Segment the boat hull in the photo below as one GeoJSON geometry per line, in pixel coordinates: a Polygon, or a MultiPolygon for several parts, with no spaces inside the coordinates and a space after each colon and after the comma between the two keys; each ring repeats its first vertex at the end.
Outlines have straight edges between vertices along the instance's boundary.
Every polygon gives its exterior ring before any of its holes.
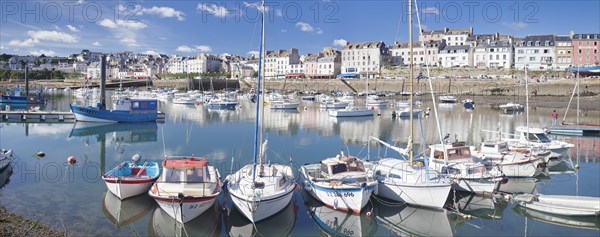
{"type": "Polygon", "coordinates": [[[379,182],[376,195],[391,200],[399,202],[405,202],[411,205],[439,208],[443,208],[452,187],[451,183],[445,184],[431,184],[425,183],[421,184],[393,183],[379,182]]]}
{"type": "Polygon", "coordinates": [[[333,117],[356,117],[373,116],[374,114],[373,110],[367,110],[369,109],[361,110],[347,110],[341,109],[343,110],[337,110],[329,111],[329,115],[333,117]]]}
{"type": "Polygon", "coordinates": [[[157,197],[150,194],[157,202],[161,208],[170,216],[180,223],[185,223],[190,221],[199,216],[207,210],[212,206],[213,206],[216,200],[216,196],[212,197],[185,197],[182,199],[177,198],[179,197],[165,198],[157,197]]]}
{"type": "Polygon", "coordinates": [[[364,206],[368,203],[370,197],[375,188],[376,184],[366,185],[365,187],[353,188],[333,188],[321,186],[306,180],[304,188],[308,191],[309,194],[326,205],[336,210],[352,212],[355,214],[359,214],[364,206]]]}
{"type": "Polygon", "coordinates": [[[147,179],[136,179],[134,178],[130,179],[108,178],[103,177],[109,191],[122,200],[131,197],[139,195],[148,191],[152,185],[157,179],[158,177],[147,179]]]}
{"type": "Polygon", "coordinates": [[[293,192],[294,188],[292,188],[287,192],[282,194],[274,197],[266,197],[258,201],[256,205],[254,205],[253,201],[246,198],[240,197],[235,194],[230,192],[230,195],[235,206],[247,219],[254,223],[258,222],[274,215],[282,210],[287,206],[288,206],[293,196],[293,192]],[[249,208],[253,206],[257,209],[252,212],[249,208]]]}
{"type": "Polygon", "coordinates": [[[493,193],[498,190],[500,183],[501,182],[494,179],[473,179],[455,178],[454,181],[453,188],[459,191],[463,191],[478,194],[488,194],[493,193]]]}
{"type": "Polygon", "coordinates": [[[75,105],[70,105],[71,110],[75,117],[76,121],[95,122],[113,123],[122,122],[128,122],[132,123],[139,122],[152,122],[156,121],[158,115],[157,112],[149,113],[131,113],[127,111],[102,110],[86,106],[86,107],[75,105]]]}
{"type": "Polygon", "coordinates": [[[596,197],[576,196],[550,195],[538,195],[538,201],[526,202],[519,202],[519,204],[525,207],[542,212],[553,214],[569,216],[600,216],[600,198],[596,197]]]}

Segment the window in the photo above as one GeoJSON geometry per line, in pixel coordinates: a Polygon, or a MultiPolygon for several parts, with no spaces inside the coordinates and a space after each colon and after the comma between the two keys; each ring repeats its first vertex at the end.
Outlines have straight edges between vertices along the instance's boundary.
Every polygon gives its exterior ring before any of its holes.
{"type": "Polygon", "coordinates": [[[535,57],[531,57],[530,56],[529,61],[535,61],[535,57]]]}
{"type": "Polygon", "coordinates": [[[536,54],[540,53],[539,52],[539,50],[535,49],[533,52],[536,54]]]}
{"type": "Polygon", "coordinates": [[[544,49],[543,53],[544,51],[544,54],[546,54],[550,51],[548,49],[544,49]]]}
{"type": "Polygon", "coordinates": [[[508,55],[504,54],[503,56],[503,60],[506,60],[508,58],[506,56],[508,55]]]}

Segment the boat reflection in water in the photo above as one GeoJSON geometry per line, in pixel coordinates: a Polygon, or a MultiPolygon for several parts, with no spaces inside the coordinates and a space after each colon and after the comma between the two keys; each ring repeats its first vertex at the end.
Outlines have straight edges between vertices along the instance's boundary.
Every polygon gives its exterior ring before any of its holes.
{"type": "Polygon", "coordinates": [[[292,201],[279,212],[272,216],[262,220],[253,225],[238,209],[232,206],[225,212],[224,217],[227,232],[229,236],[289,236],[295,225],[298,208],[294,202],[292,201]]]}
{"type": "Polygon", "coordinates": [[[305,206],[308,212],[308,214],[325,236],[374,236],[377,231],[377,224],[374,216],[367,217],[367,212],[372,212],[373,207],[370,202],[366,205],[360,215],[356,215],[351,212],[345,212],[333,209],[321,203],[305,191],[301,191],[305,202],[305,206]]]}
{"type": "Polygon", "coordinates": [[[454,236],[455,232],[454,228],[458,222],[458,216],[449,213],[444,209],[433,209],[394,204],[390,205],[386,205],[384,202],[374,201],[376,216],[379,224],[390,230],[394,235],[403,236],[454,236]]]}
{"type": "Polygon", "coordinates": [[[153,142],[157,141],[157,134],[158,126],[155,122],[149,123],[109,123],[111,124],[104,123],[82,122],[76,122],[70,134],[70,137],[76,136],[74,137],[97,136],[101,136],[112,133],[112,138],[114,142],[126,143],[126,144],[146,142],[153,142]]]}
{"type": "Polygon", "coordinates": [[[121,200],[109,191],[105,191],[102,206],[103,212],[106,218],[114,225],[118,228],[132,224],[138,221],[145,216],[152,210],[155,208],[156,204],[151,198],[146,195],[139,195],[125,200],[121,200]]]}
{"type": "Polygon", "coordinates": [[[13,172],[13,168],[11,164],[10,164],[0,171],[0,189],[10,182],[10,179],[9,179],[13,172]]]}
{"type": "Polygon", "coordinates": [[[184,224],[177,221],[159,207],[155,208],[149,224],[149,236],[219,236],[221,229],[221,214],[220,209],[221,205],[217,203],[215,204],[203,213],[203,214],[184,224]]]}
{"type": "Polygon", "coordinates": [[[509,178],[507,182],[505,183],[500,184],[498,191],[501,192],[512,194],[524,193],[528,193],[532,194],[536,192],[536,182],[539,180],[536,178],[509,178]]]}
{"type": "Polygon", "coordinates": [[[456,201],[457,209],[462,213],[471,215],[479,218],[486,219],[502,219],[503,217],[504,209],[507,207],[508,203],[502,199],[495,199],[491,197],[485,197],[485,196],[466,193],[456,193],[456,197],[458,200],[456,201]]]}
{"type": "Polygon", "coordinates": [[[557,215],[541,212],[517,205],[511,210],[516,214],[539,221],[551,224],[569,227],[588,229],[596,230],[600,230],[600,218],[593,216],[565,216],[557,215]]]}

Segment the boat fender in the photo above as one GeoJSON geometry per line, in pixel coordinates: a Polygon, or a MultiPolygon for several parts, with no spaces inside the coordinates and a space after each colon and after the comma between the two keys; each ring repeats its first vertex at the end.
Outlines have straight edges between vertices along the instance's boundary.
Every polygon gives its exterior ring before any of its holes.
{"type": "Polygon", "coordinates": [[[135,154],[131,157],[131,159],[136,165],[140,159],[141,161],[142,155],[138,153],[137,153],[135,154]]]}
{"type": "Polygon", "coordinates": [[[178,193],[177,198],[181,200],[183,200],[185,197],[183,193],[178,193]]]}
{"type": "Polygon", "coordinates": [[[367,217],[371,218],[372,217],[372,213],[369,211],[367,211],[366,214],[367,217]]]}
{"type": "Polygon", "coordinates": [[[70,165],[71,163],[71,165],[76,163],[76,159],[75,156],[69,156],[67,159],[67,161],[70,165]]]}
{"type": "Polygon", "coordinates": [[[363,188],[364,188],[366,187],[366,183],[363,182],[363,184],[362,182],[360,186],[363,188]]]}
{"type": "Polygon", "coordinates": [[[337,211],[338,205],[338,199],[334,199],[334,201],[333,205],[334,209],[336,209],[337,211]]]}
{"type": "Polygon", "coordinates": [[[37,153],[36,151],[36,156],[40,158],[45,157],[45,153],[42,151],[38,151],[37,153]]]}

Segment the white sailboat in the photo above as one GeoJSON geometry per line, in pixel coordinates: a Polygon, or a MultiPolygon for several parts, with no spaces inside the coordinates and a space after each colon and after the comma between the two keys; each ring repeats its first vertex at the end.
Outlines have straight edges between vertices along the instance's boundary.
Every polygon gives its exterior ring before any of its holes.
{"type": "Polygon", "coordinates": [[[514,177],[518,178],[533,177],[540,175],[543,171],[539,166],[540,162],[544,160],[536,154],[526,154],[509,150],[507,142],[503,141],[492,140],[482,142],[481,149],[474,154],[480,158],[482,163],[485,163],[490,166],[496,166],[508,177],[512,178],[514,177]]]}
{"type": "Polygon", "coordinates": [[[404,159],[402,160],[390,158],[385,158],[374,162],[373,168],[371,170],[375,179],[378,181],[378,186],[375,192],[376,195],[395,201],[405,202],[412,205],[440,208],[444,206],[452,186],[452,181],[449,179],[440,175],[437,171],[428,169],[422,162],[417,163],[413,161],[413,117],[415,117],[413,106],[413,67],[412,18],[412,0],[409,0],[409,26],[410,64],[410,92],[409,99],[408,116],[410,120],[410,128],[408,138],[408,147],[404,149],[390,145],[374,137],[370,137],[387,147],[398,152],[404,159]]]}
{"type": "Polygon", "coordinates": [[[263,88],[261,88],[261,76],[264,75],[264,62],[265,54],[264,50],[265,30],[265,4],[263,0],[261,6],[263,15],[262,18],[262,27],[261,42],[259,60],[259,72],[257,82],[257,95],[255,127],[253,163],[245,166],[236,172],[227,177],[227,189],[232,200],[236,208],[247,218],[253,223],[266,219],[283,210],[291,201],[296,184],[291,166],[280,164],[264,164],[263,161],[266,157],[267,142],[266,139],[262,146],[258,146],[262,139],[260,128],[260,124],[263,120],[261,111],[265,111],[263,103],[264,99],[263,88]]]}

